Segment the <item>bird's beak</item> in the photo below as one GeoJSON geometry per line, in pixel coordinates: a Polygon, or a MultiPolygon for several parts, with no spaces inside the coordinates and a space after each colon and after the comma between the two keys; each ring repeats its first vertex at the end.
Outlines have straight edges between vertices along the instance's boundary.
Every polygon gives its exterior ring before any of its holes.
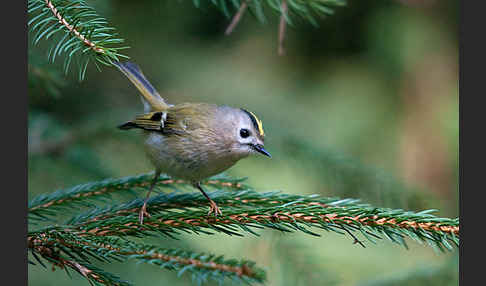
{"type": "Polygon", "coordinates": [[[262,154],[271,158],[272,157],[270,153],[264,149],[264,146],[260,144],[256,144],[251,146],[255,149],[254,150],[262,154]]]}

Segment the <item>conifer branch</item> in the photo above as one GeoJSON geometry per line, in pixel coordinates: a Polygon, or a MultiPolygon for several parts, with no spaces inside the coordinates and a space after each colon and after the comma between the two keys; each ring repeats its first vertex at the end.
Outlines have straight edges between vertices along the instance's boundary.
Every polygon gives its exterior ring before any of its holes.
{"type": "Polygon", "coordinates": [[[247,0],[243,0],[239,8],[237,13],[234,16],[230,24],[225,31],[225,35],[227,35],[231,34],[231,33],[239,22],[241,18],[247,9],[248,5],[246,1],[247,0]]]}
{"type": "MultiPolygon", "coordinates": [[[[452,250],[451,244],[458,246],[459,242],[459,226],[458,219],[452,219],[440,218],[430,215],[428,211],[416,213],[401,210],[381,209],[361,204],[356,204],[347,200],[335,200],[326,206],[314,198],[313,202],[303,203],[298,200],[278,206],[249,208],[235,206],[236,200],[229,201],[220,199],[218,195],[211,194],[212,198],[221,207],[227,205],[223,210],[223,216],[213,217],[208,217],[206,207],[198,206],[196,210],[184,209],[182,213],[160,208],[152,208],[154,200],[150,201],[148,211],[152,214],[141,226],[137,221],[137,212],[142,203],[140,199],[116,209],[116,215],[106,217],[106,212],[82,215],[70,221],[75,226],[75,230],[101,236],[111,235],[120,236],[145,236],[155,232],[171,237],[181,231],[191,233],[206,233],[210,230],[221,232],[231,235],[240,235],[240,230],[256,234],[251,228],[271,228],[286,232],[293,231],[300,231],[317,236],[321,235],[309,230],[310,226],[340,233],[342,229],[347,233],[358,231],[370,241],[375,242],[373,238],[387,237],[394,242],[407,247],[404,237],[409,237],[420,242],[427,242],[441,251],[445,249],[452,250]],[[124,206],[129,207],[123,212],[124,206]]],[[[278,200],[278,195],[272,197],[272,201],[278,200]]],[[[190,207],[195,207],[194,203],[189,202],[190,207]]],[[[353,235],[355,243],[360,241],[353,235]]],[[[258,193],[252,192],[253,196],[258,197],[258,193]]],[[[183,203],[177,207],[185,207],[183,203]]],[[[163,202],[164,207],[169,206],[163,202]]]]}
{"type": "MultiPolygon", "coordinates": [[[[279,0],[275,1],[271,0],[245,0],[239,1],[231,1],[233,6],[237,11],[232,20],[233,22],[239,13],[241,17],[247,6],[250,10],[260,22],[265,22],[265,16],[263,12],[263,5],[265,4],[274,12],[282,16],[282,7],[284,1],[288,7],[289,14],[295,17],[299,17],[309,22],[313,25],[318,26],[315,16],[323,18],[334,13],[334,8],[346,5],[346,0],[279,0]]],[[[223,13],[223,14],[229,18],[230,14],[228,7],[225,0],[221,1],[211,1],[211,3],[220,9],[223,13]]],[[[199,0],[193,0],[195,6],[200,7],[199,0]]],[[[286,17],[287,22],[291,23],[290,17],[286,17]]]]}
{"type": "MultiPolygon", "coordinates": [[[[217,232],[238,236],[249,233],[259,236],[255,229],[270,228],[285,232],[299,231],[316,236],[322,236],[310,228],[318,228],[350,236],[355,244],[365,245],[365,241],[359,239],[358,234],[372,242],[386,237],[393,242],[407,247],[405,238],[410,238],[421,243],[425,242],[441,251],[450,250],[459,245],[459,219],[440,218],[430,214],[431,210],[416,212],[374,207],[354,199],[327,198],[314,195],[307,196],[283,194],[279,192],[259,193],[242,183],[242,179],[234,179],[222,176],[210,178],[205,182],[206,188],[216,189],[208,194],[223,209],[223,215],[216,217],[207,215],[208,201],[198,192],[182,193],[179,188],[192,188],[190,183],[161,176],[156,184],[160,188],[176,190],[167,194],[163,193],[149,199],[147,211],[152,215],[145,219],[143,225],[139,224],[138,214],[143,202],[142,197],[119,205],[111,203],[103,208],[97,206],[86,212],[74,216],[63,225],[28,232],[28,248],[40,264],[43,259],[57,267],[74,269],[94,284],[127,285],[117,277],[102,271],[91,264],[93,259],[104,262],[134,259],[179,272],[190,271],[199,282],[208,277],[219,281],[226,277],[250,283],[264,281],[265,272],[254,266],[253,262],[243,260],[238,262],[186,251],[160,248],[131,242],[130,237],[146,237],[157,234],[173,238],[180,233],[211,234],[217,232]]],[[[41,195],[29,202],[29,219],[57,217],[65,208],[84,205],[116,193],[121,194],[146,190],[154,175],[150,173],[141,175],[84,184],[48,195],[41,195]]]]}
{"type": "MultiPolygon", "coordinates": [[[[346,0],[279,0],[275,1],[271,0],[244,0],[240,2],[237,0],[232,2],[237,11],[232,18],[231,22],[225,31],[225,35],[230,35],[240,21],[248,7],[260,22],[265,22],[265,16],[263,12],[263,2],[265,2],[270,8],[272,10],[280,15],[279,29],[278,36],[279,40],[278,47],[278,54],[282,56],[285,52],[283,45],[285,35],[285,31],[287,23],[292,25],[291,16],[297,16],[309,22],[314,26],[318,26],[315,16],[323,18],[334,13],[333,8],[346,5],[346,0]]],[[[215,5],[229,18],[229,12],[225,0],[221,1],[210,1],[215,5]]],[[[199,0],[193,0],[195,5],[199,8],[199,0]]]]}
{"type": "MultiPolygon", "coordinates": [[[[107,26],[107,21],[98,15],[94,9],[86,4],[84,0],[28,0],[28,14],[30,18],[28,22],[29,30],[34,45],[38,44],[42,39],[47,40],[52,37],[52,43],[48,57],[53,63],[57,56],[64,54],[64,73],[68,72],[73,60],[78,62],[80,80],[84,79],[88,64],[92,61],[100,71],[99,63],[111,67],[113,61],[119,61],[119,58],[129,58],[119,52],[129,47],[120,45],[125,41],[118,36],[113,27],[107,26]]],[[[266,4],[281,15],[279,30],[279,55],[283,54],[283,43],[286,23],[291,24],[291,15],[297,15],[316,26],[315,16],[323,17],[334,13],[333,7],[346,5],[345,0],[294,0],[290,1],[284,0],[266,0],[266,4]]],[[[230,34],[239,22],[244,13],[248,9],[262,22],[266,21],[263,11],[263,0],[249,0],[239,1],[230,1],[237,10],[232,21],[225,31],[226,36],[230,34]]],[[[220,1],[210,1],[215,5],[229,18],[230,13],[225,0],[220,1]]],[[[194,0],[194,5],[199,6],[199,0],[194,0]]]]}
{"type": "MultiPolygon", "coordinates": [[[[351,233],[358,231],[370,241],[375,242],[374,238],[386,237],[396,243],[406,246],[403,237],[409,237],[420,242],[429,242],[433,247],[452,249],[451,243],[458,246],[459,240],[459,219],[438,218],[430,214],[433,210],[429,210],[415,213],[398,209],[379,208],[360,203],[354,199],[325,198],[314,195],[310,196],[288,195],[275,192],[260,193],[241,183],[241,179],[233,179],[222,177],[206,180],[206,186],[217,186],[217,191],[209,193],[211,197],[223,210],[223,216],[215,217],[207,217],[207,200],[198,192],[185,193],[173,192],[152,197],[148,202],[147,210],[152,215],[142,226],[138,224],[138,212],[143,203],[141,198],[122,204],[117,204],[104,208],[97,207],[73,217],[66,223],[74,230],[103,236],[108,235],[124,236],[129,235],[144,236],[154,232],[170,236],[181,231],[197,233],[206,233],[210,230],[235,235],[241,235],[239,231],[256,233],[251,229],[268,227],[284,231],[301,231],[314,235],[318,235],[307,228],[316,227],[351,235],[356,243],[363,244],[351,233]],[[237,191],[226,192],[220,188],[240,189],[237,191]]],[[[49,195],[42,195],[29,202],[29,217],[40,217],[55,216],[57,210],[92,199],[106,196],[116,191],[134,193],[148,188],[153,174],[144,175],[107,180],[81,185],[64,192],[59,191],[49,195]]],[[[157,187],[175,189],[185,187],[190,188],[190,184],[180,180],[175,181],[165,176],[160,176],[157,187]]]]}
{"type": "MultiPolygon", "coordinates": [[[[46,220],[50,217],[55,216],[57,209],[70,209],[74,207],[85,206],[94,206],[92,202],[100,201],[103,199],[109,198],[114,194],[125,195],[130,194],[135,195],[148,188],[153,178],[153,171],[152,173],[144,174],[137,176],[131,176],[118,179],[111,179],[83,184],[64,190],[59,190],[49,194],[43,194],[36,197],[29,201],[28,206],[28,214],[29,218],[34,219],[46,220]]],[[[203,185],[221,188],[244,189],[248,187],[241,182],[245,179],[231,179],[224,176],[216,176],[202,182],[203,185]]],[[[177,189],[178,187],[190,185],[189,183],[182,180],[174,180],[167,176],[160,176],[155,186],[157,188],[162,187],[172,189],[177,189]]]]}
{"type": "Polygon", "coordinates": [[[34,33],[32,40],[33,44],[38,44],[42,39],[47,40],[51,37],[53,37],[51,48],[49,52],[48,58],[53,62],[58,55],[65,54],[64,65],[64,71],[67,73],[73,58],[79,62],[79,80],[84,79],[85,73],[89,62],[93,61],[97,68],[100,69],[98,63],[108,66],[112,66],[112,61],[119,61],[119,58],[129,58],[118,51],[129,48],[127,46],[118,46],[125,41],[114,32],[114,28],[106,26],[107,22],[104,18],[98,16],[95,10],[89,6],[82,0],[29,0],[28,5],[28,13],[30,17],[28,24],[30,28],[29,32],[34,33]]]}
{"type": "Polygon", "coordinates": [[[282,0],[281,7],[281,12],[279,28],[279,43],[278,52],[279,56],[284,55],[285,51],[283,45],[284,40],[285,36],[286,20],[288,9],[287,2],[286,0],[282,0]]]}
{"type": "Polygon", "coordinates": [[[82,34],[61,15],[57,9],[50,0],[45,0],[46,5],[50,9],[52,13],[67,30],[80,40],[87,46],[95,52],[98,53],[103,54],[106,52],[105,51],[102,47],[98,46],[93,42],[88,39],[82,34]]]}
{"type": "MultiPolygon", "coordinates": [[[[54,229],[47,229],[49,230],[33,233],[29,233],[27,239],[27,247],[30,252],[37,262],[46,268],[45,261],[51,264],[53,271],[57,267],[64,269],[69,276],[68,268],[76,271],[90,282],[91,285],[131,285],[126,281],[121,280],[118,276],[106,272],[98,268],[91,264],[89,256],[102,261],[109,261],[105,255],[113,259],[115,255],[108,253],[101,254],[99,250],[89,246],[89,243],[81,242],[80,238],[76,238],[75,236],[65,232],[58,232],[54,229]],[[67,238],[59,238],[64,235],[67,238]]],[[[30,264],[36,264],[34,261],[30,264]]]]}
{"type": "Polygon", "coordinates": [[[223,257],[174,249],[167,249],[133,242],[116,238],[102,238],[91,235],[81,235],[57,228],[50,228],[30,234],[27,239],[29,249],[40,264],[39,255],[55,266],[73,268],[90,281],[105,284],[125,285],[129,282],[119,280],[107,281],[104,273],[98,270],[90,264],[93,259],[104,262],[109,262],[114,260],[123,262],[130,259],[134,259],[140,262],[156,265],[165,269],[178,271],[179,276],[186,271],[192,273],[193,280],[204,282],[209,278],[219,282],[226,278],[230,278],[235,281],[251,283],[259,283],[265,281],[265,272],[257,267],[254,262],[244,260],[224,259],[223,257]]]}

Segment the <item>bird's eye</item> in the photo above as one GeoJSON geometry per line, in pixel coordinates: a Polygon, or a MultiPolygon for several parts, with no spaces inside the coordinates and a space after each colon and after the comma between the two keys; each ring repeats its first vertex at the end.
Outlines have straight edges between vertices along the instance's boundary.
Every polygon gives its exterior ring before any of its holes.
{"type": "Polygon", "coordinates": [[[247,129],[241,129],[240,131],[240,135],[242,138],[246,138],[250,136],[250,131],[247,129]]]}

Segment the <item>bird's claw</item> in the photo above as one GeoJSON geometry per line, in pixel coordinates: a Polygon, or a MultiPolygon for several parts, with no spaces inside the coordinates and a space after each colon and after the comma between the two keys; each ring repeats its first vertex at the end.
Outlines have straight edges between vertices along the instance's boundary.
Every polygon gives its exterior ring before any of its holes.
{"type": "Polygon", "coordinates": [[[221,211],[215,202],[211,200],[210,203],[210,209],[208,213],[208,216],[212,214],[214,214],[214,216],[222,215],[222,212],[221,211]]]}
{"type": "Polygon", "coordinates": [[[144,202],[144,204],[140,210],[139,215],[139,220],[140,224],[144,224],[143,223],[144,216],[151,217],[149,213],[146,210],[146,205],[144,202]]]}

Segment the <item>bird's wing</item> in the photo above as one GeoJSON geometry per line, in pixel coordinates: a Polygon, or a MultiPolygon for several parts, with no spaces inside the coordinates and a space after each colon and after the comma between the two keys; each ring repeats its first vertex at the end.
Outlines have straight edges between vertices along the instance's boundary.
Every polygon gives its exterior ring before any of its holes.
{"type": "Polygon", "coordinates": [[[135,128],[138,128],[151,131],[161,131],[164,127],[164,120],[165,114],[162,112],[150,112],[145,114],[137,116],[134,120],[129,121],[117,127],[124,130],[135,128]]]}

